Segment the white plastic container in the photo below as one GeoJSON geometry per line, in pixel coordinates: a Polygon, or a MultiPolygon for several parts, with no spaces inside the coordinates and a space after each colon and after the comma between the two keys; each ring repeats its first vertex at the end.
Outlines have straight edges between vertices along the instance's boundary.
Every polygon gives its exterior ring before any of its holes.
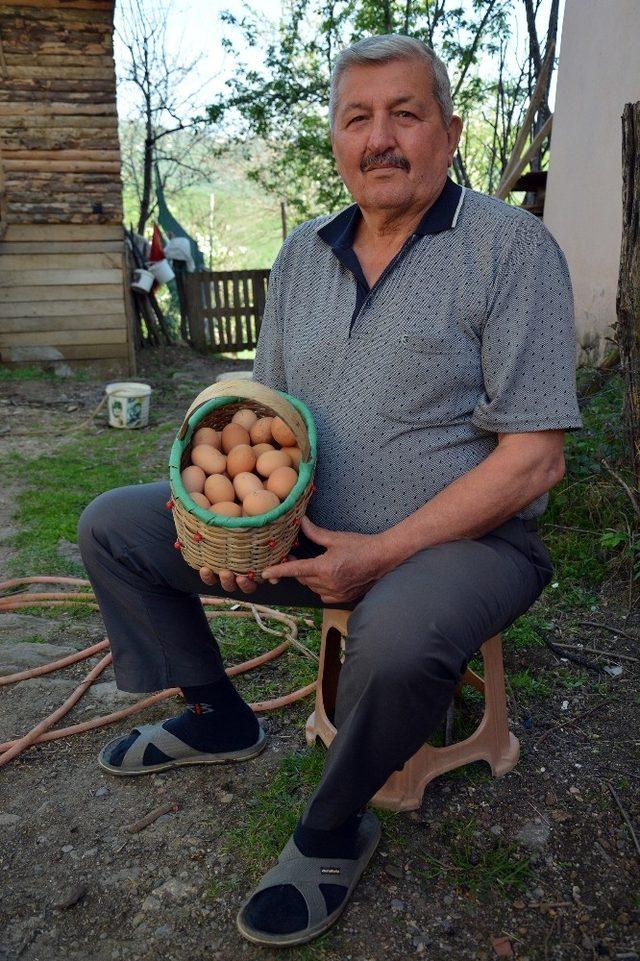
{"type": "Polygon", "coordinates": [[[176,260],[187,261],[191,259],[191,245],[189,239],[185,237],[175,237],[170,239],[164,250],[165,257],[172,260],[176,260]]]}
{"type": "Polygon", "coordinates": [[[117,428],[133,429],[148,426],[148,421],[151,387],[145,383],[125,382],[116,382],[108,384],[105,388],[108,400],[108,418],[109,426],[117,428]]]}
{"type": "Polygon", "coordinates": [[[148,267],[149,270],[159,284],[165,284],[174,279],[175,275],[167,259],[164,259],[156,262],[151,262],[148,267]]]}
{"type": "Polygon", "coordinates": [[[150,270],[142,269],[136,269],[134,272],[134,278],[131,285],[133,289],[145,292],[150,292],[154,282],[154,275],[150,270]]]}

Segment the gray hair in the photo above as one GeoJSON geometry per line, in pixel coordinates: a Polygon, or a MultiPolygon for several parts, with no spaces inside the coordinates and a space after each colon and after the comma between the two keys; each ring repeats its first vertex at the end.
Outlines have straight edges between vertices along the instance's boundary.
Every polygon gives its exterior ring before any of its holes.
{"type": "Polygon", "coordinates": [[[453,115],[453,107],[450,82],[446,66],[433,50],[421,41],[405,35],[389,34],[367,37],[344,49],[339,55],[334,65],[331,75],[329,105],[330,125],[333,129],[338,105],[337,92],[341,77],[351,66],[389,63],[401,60],[420,60],[430,67],[433,80],[433,94],[440,108],[444,125],[448,127],[453,115]]]}

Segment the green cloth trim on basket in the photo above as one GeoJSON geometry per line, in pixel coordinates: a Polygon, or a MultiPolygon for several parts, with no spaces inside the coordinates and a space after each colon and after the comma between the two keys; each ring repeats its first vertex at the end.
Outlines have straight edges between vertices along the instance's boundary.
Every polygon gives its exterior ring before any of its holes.
{"type": "Polygon", "coordinates": [[[191,513],[207,525],[232,529],[242,529],[259,528],[275,520],[291,509],[307,487],[313,475],[317,454],[317,433],[312,414],[302,401],[282,391],[276,392],[291,403],[301,415],[305,423],[310,447],[310,460],[300,462],[298,479],[293,489],[282,503],[265,514],[254,517],[229,517],[215,514],[195,503],[189,496],[182,481],[180,467],[182,455],[199,423],[212,409],[247,399],[230,396],[212,398],[195,411],[189,419],[187,432],[182,440],[176,437],[172,446],[169,462],[170,481],[174,493],[191,513]]]}

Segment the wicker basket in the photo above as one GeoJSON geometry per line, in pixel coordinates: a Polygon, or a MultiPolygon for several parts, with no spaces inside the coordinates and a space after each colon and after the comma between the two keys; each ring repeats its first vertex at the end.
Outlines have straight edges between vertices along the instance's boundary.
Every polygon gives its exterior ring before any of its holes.
{"type": "Polygon", "coordinates": [[[259,573],[268,566],[285,558],[297,539],[299,527],[313,489],[313,477],[316,460],[316,431],[311,413],[301,401],[252,381],[242,380],[228,380],[208,387],[197,396],[189,408],[172,448],[170,459],[170,480],[172,497],[167,506],[172,509],[177,532],[176,549],[180,549],[186,562],[194,569],[206,566],[217,572],[223,569],[246,574],[259,580],[259,573]],[[254,517],[217,517],[192,501],[182,482],[181,471],[191,463],[192,436],[198,428],[205,427],[221,430],[231,419],[234,413],[243,408],[253,409],[259,416],[279,416],[293,432],[302,454],[297,483],[286,499],[268,513],[254,517]]]}

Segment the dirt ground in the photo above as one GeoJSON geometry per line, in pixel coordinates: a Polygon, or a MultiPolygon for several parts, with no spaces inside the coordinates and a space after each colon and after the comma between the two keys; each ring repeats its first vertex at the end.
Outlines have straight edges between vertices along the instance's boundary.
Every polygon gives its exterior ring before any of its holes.
{"type": "MultiPolygon", "coordinates": [[[[146,778],[116,779],[100,771],[95,758],[104,742],[134,726],[129,722],[34,748],[0,770],[0,960],[5,961],[230,961],[237,958],[319,958],[331,961],[398,961],[410,958],[486,961],[505,955],[524,961],[574,961],[604,957],[632,961],[640,958],[640,852],[615,798],[640,835],[640,768],[638,764],[638,672],[640,613],[606,584],[586,619],[614,630],[584,626],[583,641],[624,655],[622,675],[573,685],[576,667],[563,663],[545,646],[505,652],[506,670],[555,671],[558,681],[546,695],[527,700],[510,696],[510,719],[522,747],[518,766],[503,779],[491,778],[484,763],[471,766],[461,775],[440,777],[429,785],[421,809],[388,821],[380,847],[340,922],[324,939],[303,949],[275,952],[249,945],[235,932],[235,912],[264,867],[228,844],[230,832],[242,830],[256,797],[276,778],[284,756],[305,753],[304,721],[311,708],[310,699],[265,718],[271,746],[257,759],[247,764],[206,769],[191,767],[146,778]],[[165,802],[176,808],[139,832],[129,833],[126,827],[165,802]],[[500,859],[527,866],[526,880],[520,891],[510,883],[500,859]]],[[[102,398],[104,380],[61,378],[54,380],[0,380],[0,445],[30,457],[59,447],[59,427],[84,421],[102,398]]],[[[104,637],[99,614],[0,613],[0,674],[46,662],[104,637]]],[[[179,347],[143,353],[138,378],[153,385],[152,425],[165,424],[170,440],[194,394],[234,361],[214,363],[179,347]]],[[[0,739],[10,739],[25,732],[65,698],[86,672],[86,662],[61,672],[0,689],[0,739]]],[[[70,716],[72,721],[119,708],[132,697],[118,693],[109,670],[70,716]]],[[[13,515],[16,487],[9,482],[0,488],[0,581],[8,577],[16,529],[13,515]]],[[[178,704],[153,707],[135,720],[145,723],[175,712],[178,704]]],[[[104,410],[95,423],[105,426],[104,410]]]]}

